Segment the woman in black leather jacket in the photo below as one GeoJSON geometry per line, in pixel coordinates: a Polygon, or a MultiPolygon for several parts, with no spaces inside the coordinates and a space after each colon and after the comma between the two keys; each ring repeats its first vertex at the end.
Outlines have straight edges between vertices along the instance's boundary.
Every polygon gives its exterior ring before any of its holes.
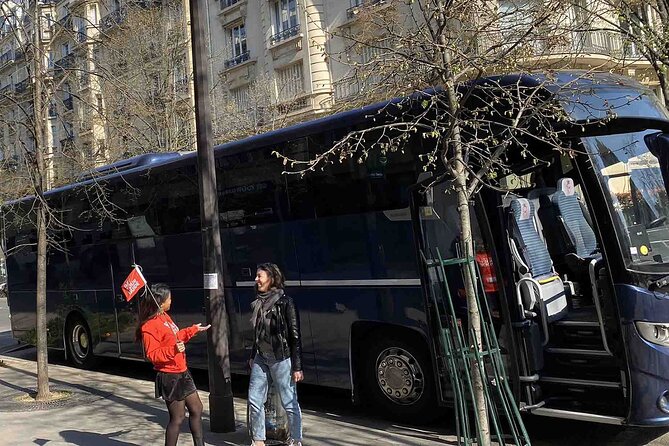
{"type": "Polygon", "coordinates": [[[303,379],[301,351],[301,339],[298,313],[292,299],[284,293],[284,276],[276,265],[271,263],[265,263],[258,266],[255,280],[257,293],[257,297],[252,303],[252,322],[254,329],[254,342],[251,359],[251,374],[249,386],[249,410],[250,428],[254,446],[261,446],[265,444],[265,419],[264,404],[267,398],[270,375],[275,385],[288,418],[291,438],[289,445],[301,446],[302,434],[301,410],[297,398],[296,383],[303,379]]]}

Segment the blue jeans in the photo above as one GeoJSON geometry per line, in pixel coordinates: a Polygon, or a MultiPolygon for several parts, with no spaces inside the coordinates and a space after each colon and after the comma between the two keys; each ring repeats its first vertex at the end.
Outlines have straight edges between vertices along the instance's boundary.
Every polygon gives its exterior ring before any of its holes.
{"type": "Polygon", "coordinates": [[[302,441],[302,425],[301,412],[297,397],[296,385],[292,378],[290,358],[283,360],[277,360],[265,358],[257,353],[251,371],[248,396],[251,436],[254,441],[264,441],[266,437],[264,404],[267,399],[270,380],[274,383],[279,394],[283,408],[286,412],[289,424],[290,437],[297,441],[302,441]]]}

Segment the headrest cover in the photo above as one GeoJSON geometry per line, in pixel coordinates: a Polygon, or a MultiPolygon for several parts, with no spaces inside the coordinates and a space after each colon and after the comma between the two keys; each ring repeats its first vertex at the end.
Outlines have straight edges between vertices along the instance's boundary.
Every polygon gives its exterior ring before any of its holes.
{"type": "Polygon", "coordinates": [[[531,208],[529,200],[525,198],[518,198],[517,201],[519,203],[520,207],[520,215],[519,220],[521,221],[529,219],[531,216],[531,208]]]}
{"type": "Polygon", "coordinates": [[[573,179],[569,178],[563,178],[558,181],[558,190],[561,190],[565,195],[566,196],[570,196],[574,195],[574,183],[573,179]]]}

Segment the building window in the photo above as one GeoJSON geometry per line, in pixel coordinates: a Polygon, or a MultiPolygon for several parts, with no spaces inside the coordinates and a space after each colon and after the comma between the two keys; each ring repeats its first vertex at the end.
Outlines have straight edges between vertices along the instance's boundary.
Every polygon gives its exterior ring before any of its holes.
{"type": "Polygon", "coordinates": [[[280,102],[295,100],[294,99],[304,92],[304,88],[302,68],[302,64],[298,63],[276,71],[277,96],[280,102]]]}
{"type": "Polygon", "coordinates": [[[235,89],[231,89],[229,93],[229,98],[234,105],[237,112],[244,112],[250,108],[249,97],[249,86],[243,86],[235,89]]]}
{"type": "Polygon", "coordinates": [[[299,27],[297,9],[297,0],[278,0],[274,2],[274,20],[275,34],[272,39],[273,42],[281,40],[292,36],[299,32],[299,27]]]}
{"type": "Polygon", "coordinates": [[[246,32],[244,23],[228,29],[228,37],[231,47],[231,52],[232,58],[225,62],[225,69],[239,64],[249,59],[249,52],[247,48],[246,32]]]}
{"type": "Polygon", "coordinates": [[[245,26],[243,23],[230,29],[230,39],[232,46],[232,57],[238,57],[242,55],[247,52],[247,46],[245,26]]]}

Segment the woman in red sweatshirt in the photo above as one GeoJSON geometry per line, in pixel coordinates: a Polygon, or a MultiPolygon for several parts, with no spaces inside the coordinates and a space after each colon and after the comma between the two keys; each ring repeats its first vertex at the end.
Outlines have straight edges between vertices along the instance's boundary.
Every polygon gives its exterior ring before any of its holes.
{"type": "Polygon", "coordinates": [[[146,356],[152,362],[157,373],[155,382],[156,398],[162,397],[166,403],[170,418],[166,429],[165,446],[176,446],[181,425],[185,417],[185,407],[189,412],[189,424],[195,446],[204,446],[201,416],[202,416],[203,406],[198,394],[192,377],[187,367],[185,352],[185,343],[198,333],[206,330],[210,327],[197,324],[180,331],[166,312],[170,309],[172,297],[170,289],[166,284],[156,283],[151,288],[151,293],[144,294],[139,304],[139,323],[136,334],[137,340],[142,339],[146,356]]]}

